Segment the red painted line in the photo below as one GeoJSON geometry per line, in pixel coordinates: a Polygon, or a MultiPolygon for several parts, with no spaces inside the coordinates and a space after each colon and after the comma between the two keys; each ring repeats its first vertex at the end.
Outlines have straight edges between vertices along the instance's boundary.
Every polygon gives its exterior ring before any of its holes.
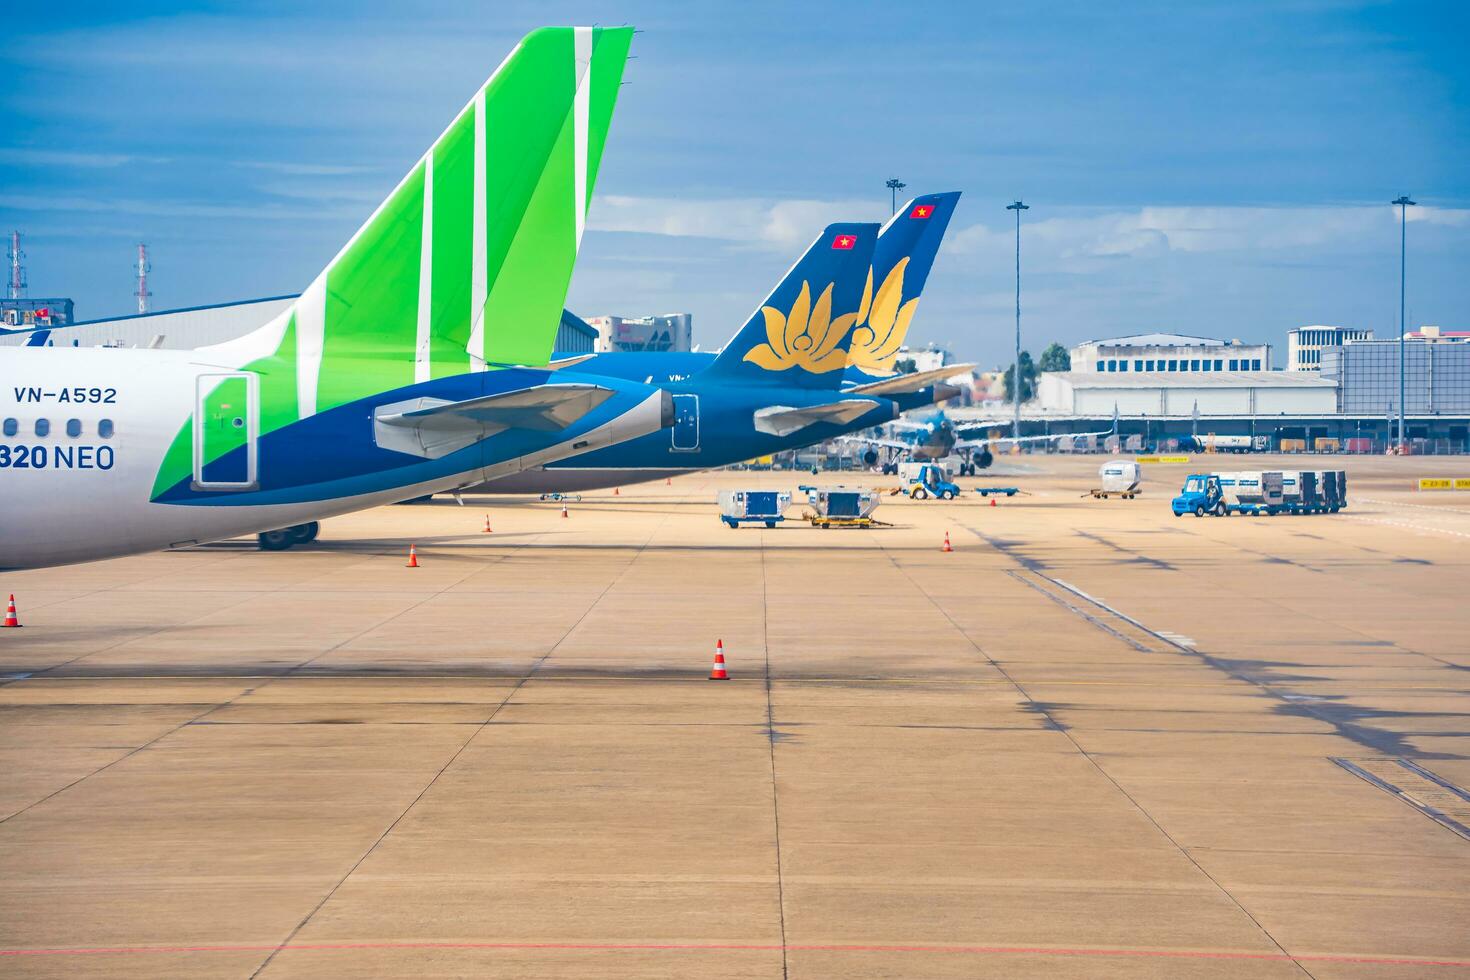
{"type": "Polygon", "coordinates": [[[1330,962],[1359,964],[1470,967],[1470,959],[1438,959],[1340,954],[1290,954],[1194,950],[1143,950],[1025,946],[977,946],[805,944],[662,943],[454,942],[399,942],[360,942],[235,945],[185,945],[167,946],[0,949],[0,956],[45,956],[127,954],[388,950],[586,951],[799,952],[922,953],[986,955],[1091,956],[1100,957],[1330,962]]]}

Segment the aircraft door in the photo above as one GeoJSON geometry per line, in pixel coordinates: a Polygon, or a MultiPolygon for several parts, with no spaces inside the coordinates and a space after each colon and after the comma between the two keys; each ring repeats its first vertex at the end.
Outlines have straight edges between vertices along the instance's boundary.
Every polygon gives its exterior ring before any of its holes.
{"type": "Polygon", "coordinates": [[[257,444],[259,424],[257,375],[244,373],[200,375],[196,380],[196,401],[194,419],[193,486],[198,489],[225,490],[250,489],[257,485],[257,444]]]}
{"type": "Polygon", "coordinates": [[[671,430],[671,447],[673,451],[691,452],[698,451],[700,447],[699,416],[699,396],[691,394],[674,394],[672,398],[676,420],[671,430]]]}

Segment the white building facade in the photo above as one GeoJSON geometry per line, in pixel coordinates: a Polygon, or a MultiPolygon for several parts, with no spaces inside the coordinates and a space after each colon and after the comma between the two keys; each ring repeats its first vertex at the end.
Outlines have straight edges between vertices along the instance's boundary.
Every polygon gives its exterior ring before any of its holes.
{"type": "Polygon", "coordinates": [[[1323,325],[1312,325],[1292,329],[1288,333],[1287,370],[1295,372],[1319,372],[1321,367],[1321,353],[1323,348],[1373,339],[1373,331],[1369,329],[1360,329],[1323,325]]]}
{"type": "Polygon", "coordinates": [[[637,318],[628,318],[612,315],[586,317],[585,322],[597,331],[596,352],[635,351],[690,351],[692,347],[692,313],[671,313],[637,318]]]}
{"type": "Polygon", "coordinates": [[[1271,371],[1271,345],[1245,344],[1238,340],[1225,341],[1209,338],[1172,334],[1143,334],[1110,339],[1089,341],[1069,349],[1072,373],[1101,374],[1147,373],[1192,374],[1271,371]]]}
{"type": "Polygon", "coordinates": [[[1042,373],[1039,382],[1037,403],[1043,414],[1098,417],[1105,418],[1116,411],[1122,417],[1187,418],[1197,414],[1202,416],[1284,415],[1289,416],[1333,415],[1338,411],[1337,383],[1314,375],[1264,371],[1230,372],[1183,378],[1174,373],[1104,373],[1071,371],[1042,373]]]}

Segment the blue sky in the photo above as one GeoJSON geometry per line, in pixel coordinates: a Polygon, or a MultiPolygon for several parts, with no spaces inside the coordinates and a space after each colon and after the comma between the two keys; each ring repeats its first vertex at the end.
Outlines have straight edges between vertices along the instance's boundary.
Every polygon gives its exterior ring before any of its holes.
{"type": "Polygon", "coordinates": [[[0,143],[0,227],[25,232],[31,295],[72,295],[85,319],[132,311],[132,247],[149,242],[155,309],[298,291],[318,272],[524,32],[542,23],[632,23],[639,27],[569,304],[581,314],[693,311],[697,342],[719,346],[827,220],[882,220],[888,209],[883,180],[897,174],[915,191],[965,191],[909,339],[942,341],[988,365],[1006,359],[1013,325],[1011,199],[1029,202],[1023,233],[1024,328],[1030,347],[1128,332],[1183,331],[1277,343],[1291,326],[1329,322],[1392,332],[1397,313],[1398,227],[1388,200],[1406,191],[1422,204],[1410,225],[1410,322],[1470,329],[1470,76],[1460,45],[1470,33],[1470,5],[1459,3],[1218,2],[1117,4],[560,3],[438,4],[432,12],[392,3],[203,3],[184,9],[141,3],[26,5],[8,14],[0,143]]]}

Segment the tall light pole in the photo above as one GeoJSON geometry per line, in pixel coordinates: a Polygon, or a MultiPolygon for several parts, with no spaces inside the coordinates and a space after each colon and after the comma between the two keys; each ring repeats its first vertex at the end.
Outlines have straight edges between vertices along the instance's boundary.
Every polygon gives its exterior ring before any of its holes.
{"type": "Polygon", "coordinates": [[[890,189],[891,195],[891,204],[890,213],[896,213],[896,195],[899,190],[903,189],[907,186],[904,182],[897,178],[891,178],[886,181],[885,186],[890,189]]]}
{"type": "Polygon", "coordinates": [[[1390,203],[1401,208],[1401,273],[1399,341],[1399,399],[1398,448],[1401,453],[1406,443],[1405,412],[1406,378],[1405,372],[1406,362],[1406,344],[1405,340],[1406,328],[1405,308],[1406,282],[1406,208],[1417,204],[1406,195],[1402,195],[1390,203]]]}
{"type": "Polygon", "coordinates": [[[1020,359],[1021,353],[1021,342],[1020,321],[1021,317],[1020,294],[1020,226],[1021,212],[1030,208],[1019,200],[1005,207],[1015,212],[1016,223],[1015,240],[1016,300],[1015,357],[1013,371],[1013,390],[1014,411],[1013,436],[1017,441],[1020,437],[1020,412],[1022,380],[1020,359]]]}

